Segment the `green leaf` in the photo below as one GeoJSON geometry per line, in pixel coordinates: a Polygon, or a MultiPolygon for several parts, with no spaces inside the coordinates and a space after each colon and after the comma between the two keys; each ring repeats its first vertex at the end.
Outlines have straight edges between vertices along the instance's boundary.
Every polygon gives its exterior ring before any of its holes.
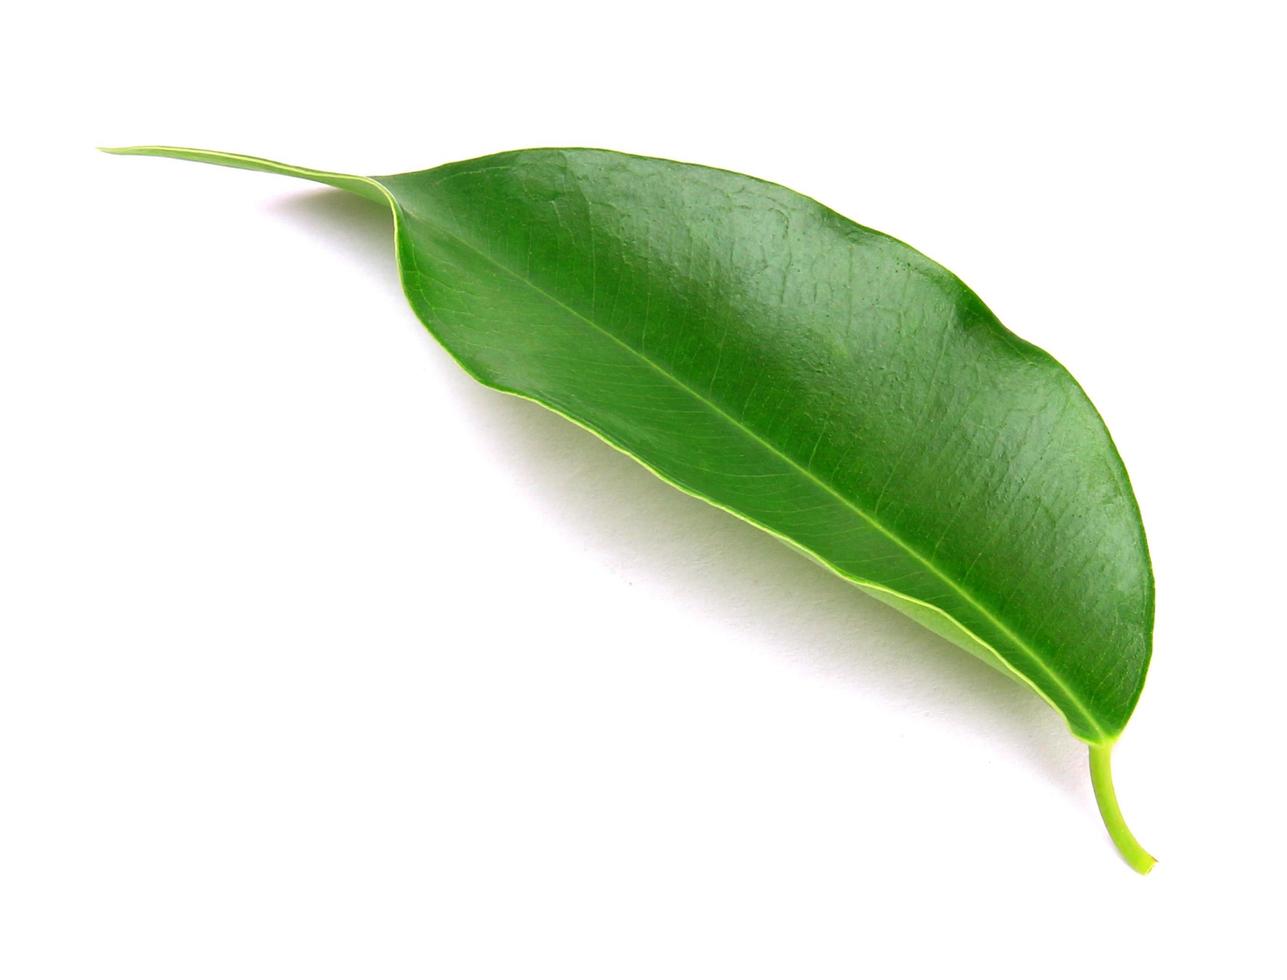
{"type": "Polygon", "coordinates": [[[1009,332],[962,281],[915,250],[783,187],[731,172],[598,150],[544,149],[509,152],[414,173],[372,178],[313,171],[237,155],[163,147],[135,147],[112,152],[174,157],[312,179],[389,204],[395,218],[397,258],[406,295],[419,318],[468,373],[487,386],[531,399],[595,433],[667,481],[779,537],[866,591],[1027,685],[1063,715],[1073,733],[1091,746],[1093,783],[1109,831],[1132,866],[1144,872],[1153,863],[1121,821],[1108,772],[1108,754],[1140,696],[1150,656],[1154,594],[1145,536],[1127,474],[1102,420],[1074,378],[1048,354],[1009,332]]]}

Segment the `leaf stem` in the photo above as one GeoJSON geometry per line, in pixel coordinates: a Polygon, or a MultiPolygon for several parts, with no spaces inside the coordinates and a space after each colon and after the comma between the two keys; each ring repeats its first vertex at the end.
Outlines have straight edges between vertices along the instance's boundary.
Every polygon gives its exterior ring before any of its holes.
{"type": "Polygon", "coordinates": [[[1110,758],[1113,742],[1102,744],[1089,744],[1089,751],[1091,778],[1098,806],[1107,830],[1122,856],[1130,867],[1141,874],[1147,874],[1157,861],[1139,843],[1126,824],[1117,801],[1112,779],[1110,758]]]}

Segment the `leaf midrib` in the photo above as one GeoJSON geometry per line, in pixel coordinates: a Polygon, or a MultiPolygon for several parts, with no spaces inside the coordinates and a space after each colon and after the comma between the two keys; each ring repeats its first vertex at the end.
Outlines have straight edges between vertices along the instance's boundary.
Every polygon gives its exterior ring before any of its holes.
{"type": "MultiPolygon", "coordinates": [[[[1019,649],[1026,653],[1054,687],[1060,691],[1082,716],[1088,728],[1106,742],[1109,737],[1082,701],[1040,654],[1026,643],[1003,621],[984,604],[894,531],[884,525],[829,483],[821,478],[717,404],[610,331],[481,248],[438,223],[432,223],[439,232],[548,301],[589,326],[629,353],[668,382],[679,388],[718,415],[843,505],[925,568],[972,607],[1019,649]]],[[[1014,670],[1019,670],[993,647],[994,654],[1014,670]]],[[[883,585],[849,576],[855,581],[883,589],[883,585]]],[[[394,194],[377,179],[371,178],[386,190],[391,201],[396,201],[394,194]]],[[[403,206],[396,204],[394,210],[396,219],[403,206]]],[[[947,611],[934,606],[940,612],[956,622],[947,611]]],[[[399,260],[403,250],[399,239],[399,260]]],[[[913,601],[924,602],[909,596],[913,601]]]]}

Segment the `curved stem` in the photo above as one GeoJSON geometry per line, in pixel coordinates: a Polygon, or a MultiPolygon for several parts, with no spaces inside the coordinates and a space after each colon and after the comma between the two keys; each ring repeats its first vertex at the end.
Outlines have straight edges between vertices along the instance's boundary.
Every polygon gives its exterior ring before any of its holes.
{"type": "Polygon", "coordinates": [[[1118,850],[1131,868],[1142,874],[1147,874],[1157,861],[1139,843],[1126,824],[1117,801],[1112,780],[1110,759],[1112,747],[1112,742],[1105,744],[1090,744],[1089,749],[1091,777],[1098,806],[1105,825],[1118,850]]]}

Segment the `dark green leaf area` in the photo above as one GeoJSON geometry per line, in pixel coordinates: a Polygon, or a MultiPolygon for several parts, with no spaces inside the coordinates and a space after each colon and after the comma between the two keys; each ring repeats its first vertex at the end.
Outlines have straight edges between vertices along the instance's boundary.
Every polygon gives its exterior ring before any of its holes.
{"type": "Polygon", "coordinates": [[[399,256],[405,288],[417,313],[466,370],[486,384],[537,400],[587,427],[677,485],[787,539],[842,574],[932,618],[976,654],[980,644],[1052,702],[1083,740],[1106,743],[1124,727],[1140,692],[1150,652],[1154,589],[1141,522],[1123,465],[1096,411],[1071,375],[1047,354],[1010,333],[958,278],[911,248],[775,184],[708,168],[592,150],[528,150],[378,180],[396,199],[399,256]]]}

